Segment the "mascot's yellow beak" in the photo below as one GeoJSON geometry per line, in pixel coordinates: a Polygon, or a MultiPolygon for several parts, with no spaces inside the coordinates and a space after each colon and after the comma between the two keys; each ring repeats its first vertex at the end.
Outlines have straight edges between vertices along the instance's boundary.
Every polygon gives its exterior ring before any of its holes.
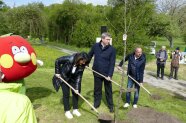
{"type": "Polygon", "coordinates": [[[14,60],[19,63],[26,63],[30,61],[31,59],[30,55],[27,53],[20,53],[22,52],[15,54],[14,56],[14,60]]]}

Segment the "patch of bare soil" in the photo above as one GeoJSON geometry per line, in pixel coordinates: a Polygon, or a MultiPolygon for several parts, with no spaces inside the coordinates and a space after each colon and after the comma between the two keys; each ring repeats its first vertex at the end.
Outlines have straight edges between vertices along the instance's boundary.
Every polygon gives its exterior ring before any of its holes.
{"type": "Polygon", "coordinates": [[[158,100],[160,100],[162,97],[161,96],[157,94],[153,94],[151,97],[151,99],[158,100]]]}
{"type": "Polygon", "coordinates": [[[150,108],[143,107],[141,108],[133,109],[129,112],[128,113],[127,115],[129,119],[132,119],[132,123],[181,123],[181,121],[180,121],[176,118],[165,113],[161,113],[154,110],[150,108]]]}
{"type": "MultiPolygon", "coordinates": [[[[129,112],[127,114],[128,120],[124,121],[120,121],[104,122],[107,123],[182,123],[182,122],[178,120],[178,119],[165,113],[161,113],[156,111],[153,109],[145,107],[140,107],[142,108],[133,109],[129,112]]],[[[102,123],[101,121],[100,123],[102,123]]]]}
{"type": "Polygon", "coordinates": [[[102,113],[100,115],[99,113],[98,120],[102,122],[104,121],[107,121],[108,122],[113,120],[112,116],[108,114],[102,113]]]}

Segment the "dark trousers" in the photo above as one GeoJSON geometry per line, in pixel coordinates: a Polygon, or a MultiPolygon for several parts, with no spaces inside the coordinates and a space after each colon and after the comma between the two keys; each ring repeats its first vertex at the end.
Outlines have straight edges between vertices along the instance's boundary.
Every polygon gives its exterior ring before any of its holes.
{"type": "Polygon", "coordinates": [[[112,88],[112,84],[111,82],[106,80],[105,78],[99,77],[98,77],[94,75],[94,107],[96,107],[96,108],[100,106],[102,97],[102,84],[104,81],[105,93],[105,94],[107,102],[109,108],[113,108],[113,103],[112,88]]]}
{"type": "Polygon", "coordinates": [[[157,76],[158,78],[161,70],[161,78],[165,77],[164,76],[164,71],[165,65],[163,64],[157,64],[157,76]]]}
{"type": "MultiPolygon", "coordinates": [[[[63,81],[61,85],[62,85],[63,98],[64,108],[65,111],[69,111],[70,109],[70,105],[69,101],[70,95],[70,87],[69,89],[68,85],[66,85],[63,81]]],[[[71,89],[72,95],[73,110],[74,109],[78,109],[78,95],[72,90],[71,89]]],[[[69,79],[69,84],[73,87],[75,87],[75,85],[72,81],[71,83],[69,79]]],[[[79,94],[80,92],[81,88],[80,90],[81,86],[79,89],[79,94]]]]}
{"type": "MultiPolygon", "coordinates": [[[[139,97],[140,86],[135,83],[134,81],[129,78],[128,79],[127,89],[129,89],[133,87],[134,84],[135,86],[135,88],[136,90],[134,94],[134,98],[133,105],[136,104],[137,104],[139,97]]],[[[126,103],[129,103],[130,105],[131,92],[126,92],[126,103]]]]}
{"type": "Polygon", "coordinates": [[[173,67],[173,66],[171,66],[170,78],[173,78],[173,73],[174,73],[174,79],[178,79],[177,75],[179,67],[173,67]],[[175,72],[175,73],[174,73],[175,72]]]}

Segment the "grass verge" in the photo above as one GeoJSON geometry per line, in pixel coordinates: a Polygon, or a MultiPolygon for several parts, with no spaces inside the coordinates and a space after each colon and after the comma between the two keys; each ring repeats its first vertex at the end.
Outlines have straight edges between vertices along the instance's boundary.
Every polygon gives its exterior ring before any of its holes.
{"type": "MultiPolygon", "coordinates": [[[[79,104],[79,108],[82,115],[81,117],[76,117],[71,120],[65,119],[64,112],[62,100],[62,91],[56,92],[55,91],[52,85],[52,77],[54,74],[54,67],[55,59],[60,56],[65,55],[65,54],[60,52],[41,45],[35,45],[33,46],[36,51],[38,58],[44,61],[44,66],[39,68],[31,75],[25,79],[26,84],[27,88],[27,95],[33,103],[36,115],[40,123],[98,123],[96,113],[92,111],[88,105],[80,98],[79,104]]],[[[160,112],[165,112],[176,117],[182,121],[186,123],[186,115],[185,100],[174,94],[168,91],[150,86],[146,84],[144,86],[148,88],[152,93],[157,93],[163,98],[160,100],[152,100],[147,93],[142,90],[140,92],[140,97],[138,105],[144,107],[150,107],[160,112]]],[[[85,70],[83,77],[82,84],[82,90],[81,94],[89,101],[93,104],[93,76],[91,71],[85,70]]],[[[123,93],[120,101],[118,114],[117,119],[123,120],[127,119],[126,114],[130,111],[132,107],[125,109],[122,107],[125,101],[125,93],[123,93]]],[[[107,106],[104,89],[103,88],[103,93],[101,105],[98,111],[106,113],[109,113],[107,106]]],[[[118,102],[119,92],[119,87],[113,84],[113,96],[115,107],[118,102]]],[[[120,83],[121,77],[120,73],[115,72],[113,78],[116,82],[120,83]]],[[[126,81],[123,86],[126,87],[126,81]]]]}

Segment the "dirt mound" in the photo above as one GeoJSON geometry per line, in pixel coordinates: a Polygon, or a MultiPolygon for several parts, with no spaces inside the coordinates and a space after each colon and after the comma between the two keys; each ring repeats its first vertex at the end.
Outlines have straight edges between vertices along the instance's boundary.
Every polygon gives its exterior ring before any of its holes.
{"type": "Polygon", "coordinates": [[[153,94],[151,97],[151,99],[158,100],[162,99],[162,97],[161,96],[157,94],[153,94]]]}
{"type": "Polygon", "coordinates": [[[112,116],[109,115],[104,113],[100,113],[102,114],[99,114],[98,119],[99,120],[102,122],[105,121],[112,121],[113,120],[112,116]]]}
{"type": "Polygon", "coordinates": [[[141,108],[134,109],[134,108],[129,112],[127,114],[128,120],[122,121],[115,121],[111,120],[111,117],[105,116],[100,117],[103,119],[108,119],[110,120],[101,120],[100,123],[183,123],[176,118],[165,113],[161,113],[156,111],[153,109],[145,107],[141,107],[141,108]]]}
{"type": "Polygon", "coordinates": [[[141,108],[133,109],[129,112],[128,113],[127,115],[129,119],[132,119],[132,121],[130,122],[135,123],[182,123],[179,120],[174,117],[171,116],[167,114],[158,112],[150,108],[143,107],[141,108]]]}

